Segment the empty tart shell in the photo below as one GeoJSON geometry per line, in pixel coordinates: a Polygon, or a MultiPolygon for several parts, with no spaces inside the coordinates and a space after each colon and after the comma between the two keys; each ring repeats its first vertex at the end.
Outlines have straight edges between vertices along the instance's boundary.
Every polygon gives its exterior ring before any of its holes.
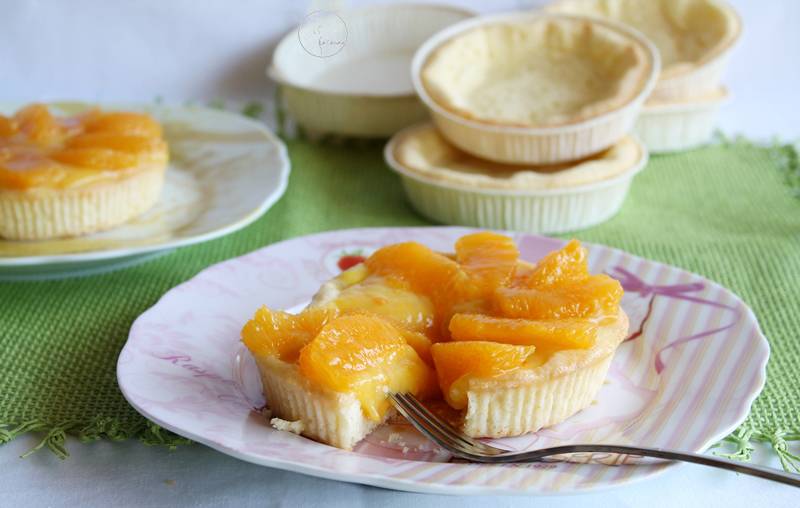
{"type": "Polygon", "coordinates": [[[410,203],[423,215],[437,222],[448,224],[543,233],[556,233],[577,230],[601,223],[613,216],[623,204],[633,178],[648,162],[648,151],[635,137],[627,136],[605,151],[580,161],[548,166],[510,165],[484,160],[464,152],[445,139],[432,124],[410,127],[397,134],[386,146],[384,156],[390,167],[399,174],[410,203]]]}
{"type": "Polygon", "coordinates": [[[652,94],[653,99],[672,100],[699,98],[712,93],[720,85],[722,77],[728,66],[731,53],[742,34],[742,21],[732,7],[718,0],[561,0],[544,7],[547,12],[595,16],[611,19],[631,26],[653,41],[659,50],[662,62],[662,68],[659,80],[652,94]]]}
{"type": "Polygon", "coordinates": [[[538,13],[513,13],[471,19],[456,24],[440,32],[420,47],[412,62],[412,76],[417,92],[430,111],[436,125],[450,142],[472,155],[497,162],[516,164],[554,164],[580,159],[602,151],[617,142],[629,131],[645,99],[651,92],[660,69],[659,56],[654,46],[638,33],[620,24],[592,18],[538,13]]]}

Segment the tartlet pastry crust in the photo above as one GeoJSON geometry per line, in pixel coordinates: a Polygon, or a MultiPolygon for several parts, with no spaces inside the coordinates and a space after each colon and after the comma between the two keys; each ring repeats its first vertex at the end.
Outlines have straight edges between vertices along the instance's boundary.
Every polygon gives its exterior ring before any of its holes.
{"type": "Polygon", "coordinates": [[[0,189],[0,237],[13,240],[38,240],[52,238],[77,236],[108,229],[128,221],[152,207],[158,200],[163,184],[167,165],[166,161],[159,164],[147,163],[127,171],[124,176],[77,187],[62,189],[36,189],[30,190],[0,189]]]}
{"type": "Polygon", "coordinates": [[[518,190],[538,190],[562,188],[589,184],[612,178],[634,167],[643,157],[642,148],[637,142],[627,136],[608,149],[588,158],[573,162],[542,166],[520,165],[498,163],[470,155],[453,146],[431,125],[407,131],[396,141],[394,149],[395,160],[404,167],[424,177],[447,184],[487,189],[518,190]]]}
{"type": "Polygon", "coordinates": [[[640,31],[654,43],[658,49],[662,60],[660,79],[665,80],[690,72],[718,57],[734,43],[741,31],[741,22],[732,8],[717,0],[561,0],[544,7],[547,12],[600,16],[624,23],[640,31]]]}
{"type": "Polygon", "coordinates": [[[521,23],[498,23],[479,26],[457,35],[443,43],[430,54],[422,67],[420,78],[430,98],[445,109],[463,118],[488,124],[521,127],[555,127],[584,121],[623,107],[637,97],[645,87],[654,64],[647,49],[641,42],[605,23],[586,19],[543,17],[521,23]]]}

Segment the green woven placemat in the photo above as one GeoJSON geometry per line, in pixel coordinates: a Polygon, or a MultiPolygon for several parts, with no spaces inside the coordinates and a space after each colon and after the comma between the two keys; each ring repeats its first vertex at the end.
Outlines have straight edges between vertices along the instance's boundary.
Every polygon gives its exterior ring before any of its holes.
{"type": "MultiPolygon", "coordinates": [[[[154,304],[164,292],[212,264],[281,240],[320,231],[359,227],[428,225],[406,203],[398,177],[383,164],[381,143],[330,143],[295,139],[287,142],[293,167],[288,191],[272,209],[248,228],[220,239],[181,249],[162,258],[114,273],[67,280],[0,284],[0,443],[27,431],[43,432],[43,445],[63,456],[65,433],[77,433],[84,441],[138,437],[147,443],[173,446],[187,441],[147,421],[125,402],[116,382],[116,362],[134,318],[154,304]]],[[[784,164],[779,164],[769,150],[740,143],[722,144],[678,154],[652,157],[650,164],[635,180],[623,209],[607,223],[574,234],[582,240],[604,244],[701,274],[733,290],[753,308],[772,347],[766,386],[743,425],[730,438],[739,444],[738,457],[747,458],[751,441],[771,441],[787,466],[796,458],[786,450],[786,440],[800,439],[800,380],[796,366],[800,361],[800,291],[800,201],[793,196],[788,169],[797,155],[789,148],[783,149],[784,164]]]]}

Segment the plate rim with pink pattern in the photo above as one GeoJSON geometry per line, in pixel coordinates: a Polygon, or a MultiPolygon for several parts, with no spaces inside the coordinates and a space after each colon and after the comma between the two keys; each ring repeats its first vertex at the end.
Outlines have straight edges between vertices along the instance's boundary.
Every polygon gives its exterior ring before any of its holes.
{"type": "MultiPolygon", "coordinates": [[[[135,321],[118,361],[117,376],[123,395],[143,416],[168,429],[237,458],[258,464],[326,478],[414,492],[475,495],[560,495],[615,488],[653,477],[672,465],[609,454],[562,462],[525,464],[472,464],[454,459],[424,439],[408,424],[384,428],[365,439],[350,453],[272,427],[257,409],[261,386],[253,367],[237,356],[241,327],[262,304],[274,309],[290,309],[306,304],[322,283],[341,272],[341,260],[369,254],[383,245],[414,240],[440,251],[450,251],[457,238],[481,229],[446,226],[347,229],[320,233],[289,239],[214,265],[172,289],[135,321]]],[[[629,337],[618,349],[605,383],[591,406],[559,425],[527,436],[492,441],[519,450],[582,442],[610,442],[702,452],[734,430],[748,415],[750,406],[765,384],[769,346],[751,309],[733,292],[697,274],[598,244],[588,243],[590,272],[605,272],[621,281],[625,292],[622,304],[632,321],[629,337]]],[[[533,261],[566,244],[566,240],[519,232],[502,232],[514,238],[525,261],[533,261]]]]}

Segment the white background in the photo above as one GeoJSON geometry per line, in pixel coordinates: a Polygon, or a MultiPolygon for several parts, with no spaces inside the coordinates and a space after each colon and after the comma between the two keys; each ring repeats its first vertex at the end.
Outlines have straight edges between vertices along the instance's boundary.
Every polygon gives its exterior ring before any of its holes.
{"type": "MultiPolygon", "coordinates": [[[[275,88],[263,75],[276,43],[286,32],[296,27],[308,11],[345,2],[297,0],[0,0],[0,100],[36,100],[59,99],[104,100],[114,99],[151,101],[160,96],[167,103],[182,103],[188,100],[228,99],[241,101],[268,100],[275,88]]],[[[777,136],[794,139],[800,136],[800,2],[796,0],[730,0],[744,19],[746,27],[744,39],[735,53],[725,82],[733,93],[733,99],[722,107],[718,119],[722,130],[764,140],[777,136]]],[[[518,9],[543,4],[545,0],[496,0],[488,3],[471,0],[441,0],[437,3],[456,5],[485,13],[518,9]]],[[[348,7],[389,3],[385,1],[350,0],[348,7]]]]}
{"type": "MultiPolygon", "coordinates": [[[[267,103],[275,89],[263,75],[273,48],[282,35],[297,26],[307,12],[326,6],[323,2],[260,0],[0,0],[0,101],[65,99],[154,101],[157,96],[169,103],[222,99],[238,103],[256,100],[267,103]]],[[[166,506],[262,506],[413,507],[456,506],[462,508],[492,505],[496,507],[645,506],[649,508],[680,506],[718,507],[800,506],[800,490],[753,478],[694,465],[679,466],[653,480],[615,490],[582,496],[562,496],[532,499],[505,497],[454,497],[405,493],[324,480],[245,463],[200,445],[184,446],[171,452],[159,447],[147,447],[133,439],[121,443],[99,442],[83,445],[71,436],[65,445],[72,455],[63,462],[45,449],[21,460],[19,456],[36,446],[41,436],[28,433],[0,447],[0,506],[166,506]]],[[[735,53],[725,82],[733,93],[733,99],[723,107],[718,118],[719,127],[728,134],[741,134],[757,139],[800,139],[800,2],[796,0],[730,0],[746,22],[746,37],[735,53]]],[[[535,6],[540,0],[482,2],[452,0],[442,2],[488,13],[535,6]]],[[[757,447],[753,462],[781,467],[767,447],[757,447]]],[[[385,2],[349,1],[349,7],[385,2]]],[[[793,442],[789,451],[800,455],[800,444],[793,442]]]]}

